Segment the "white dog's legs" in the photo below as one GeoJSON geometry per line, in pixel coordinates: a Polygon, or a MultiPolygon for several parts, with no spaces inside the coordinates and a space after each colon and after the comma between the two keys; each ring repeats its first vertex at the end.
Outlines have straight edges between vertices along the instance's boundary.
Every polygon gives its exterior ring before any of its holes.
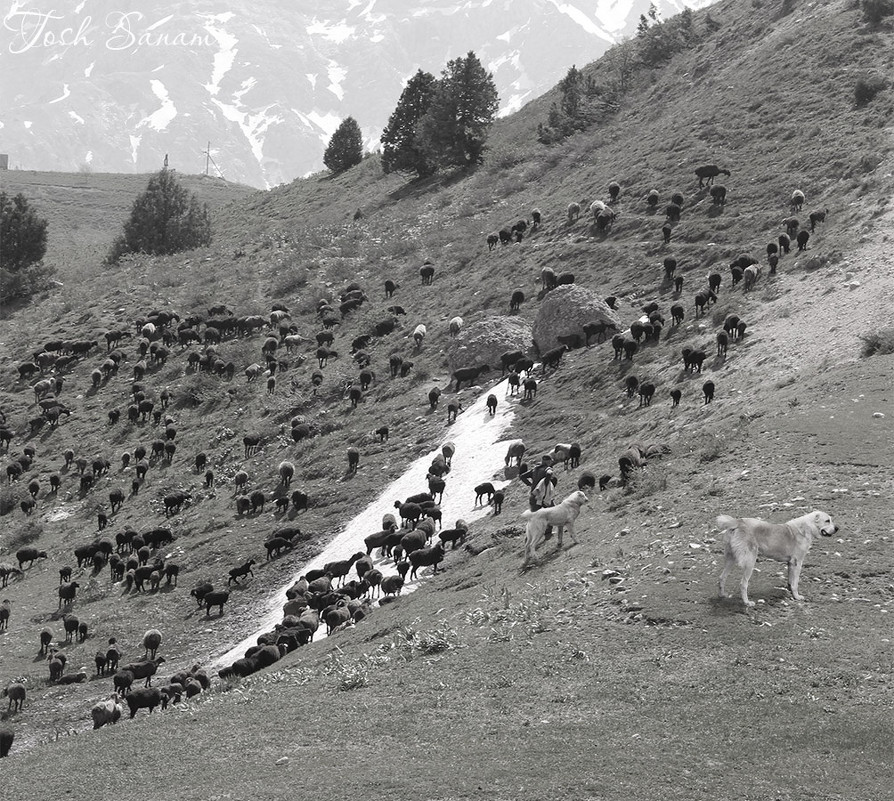
{"type": "Polygon", "coordinates": [[[725,582],[729,575],[735,562],[731,546],[729,542],[727,542],[725,552],[725,562],[724,567],[718,581],[718,592],[720,597],[727,597],[724,588],[725,582]]]}
{"type": "Polygon", "coordinates": [[[802,562],[793,558],[789,560],[788,569],[788,585],[794,599],[798,601],[802,601],[806,600],[803,596],[799,595],[798,588],[799,578],[802,562]]]}
{"type": "Polygon", "coordinates": [[[741,596],[743,603],[746,607],[751,607],[755,605],[755,602],[749,600],[747,592],[750,578],[755,566],[755,560],[749,559],[743,567],[743,573],[740,585],[741,592],[741,596]]]}

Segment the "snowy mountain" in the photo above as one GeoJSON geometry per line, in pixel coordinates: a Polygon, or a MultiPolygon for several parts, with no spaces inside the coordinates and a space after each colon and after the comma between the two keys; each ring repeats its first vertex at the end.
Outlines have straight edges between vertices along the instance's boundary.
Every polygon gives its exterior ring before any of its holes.
{"type": "MultiPolygon", "coordinates": [[[[166,2],[142,0],[139,12],[116,0],[80,0],[68,11],[30,0],[10,0],[0,35],[0,152],[9,154],[10,168],[53,170],[93,169],[105,172],[144,172],[160,168],[167,153],[171,166],[185,172],[218,171],[227,179],[262,187],[275,185],[321,168],[323,148],[343,117],[352,116],[360,123],[369,148],[374,147],[407,79],[420,68],[439,76],[447,61],[473,50],[495,77],[503,114],[513,111],[553,86],[571,66],[595,61],[612,43],[632,34],[650,0],[472,0],[457,3],[444,0],[253,0],[166,2]]],[[[656,4],[663,18],[684,8],[706,6],[713,0],[659,0],[656,4]]]]}

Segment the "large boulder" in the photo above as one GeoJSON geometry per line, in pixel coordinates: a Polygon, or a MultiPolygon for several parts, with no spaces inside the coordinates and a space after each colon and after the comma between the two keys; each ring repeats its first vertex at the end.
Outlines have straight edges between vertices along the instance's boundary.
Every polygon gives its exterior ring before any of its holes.
{"type": "Polygon", "coordinates": [[[519,317],[495,316],[467,325],[457,337],[449,342],[446,353],[450,374],[460,367],[475,367],[486,363],[490,368],[499,370],[500,362],[500,355],[507,351],[518,350],[528,353],[531,347],[532,338],[530,325],[519,317]]]}
{"type": "Polygon", "coordinates": [[[592,322],[602,322],[615,324],[619,331],[626,327],[622,323],[618,314],[610,309],[601,297],[591,290],[573,284],[559,286],[547,293],[541,302],[533,327],[533,340],[541,354],[560,345],[556,337],[574,334],[583,336],[582,325],[592,322]]]}

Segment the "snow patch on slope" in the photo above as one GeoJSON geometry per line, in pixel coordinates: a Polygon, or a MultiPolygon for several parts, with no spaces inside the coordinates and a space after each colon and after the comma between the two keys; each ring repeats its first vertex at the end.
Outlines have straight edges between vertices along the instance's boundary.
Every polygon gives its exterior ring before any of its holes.
{"type": "Polygon", "coordinates": [[[309,36],[317,36],[336,43],[341,43],[353,37],[356,29],[345,22],[329,23],[314,18],[312,22],[305,29],[309,36]]]}
{"type": "MultiPolygon", "coordinates": [[[[504,474],[506,443],[502,438],[512,423],[517,397],[506,397],[507,379],[481,395],[447,430],[444,441],[451,441],[456,445],[451,470],[445,477],[447,485],[441,505],[444,528],[451,528],[456,520],[461,518],[470,523],[491,513],[490,506],[474,506],[474,487],[483,481],[490,481],[498,489],[510,483],[499,478],[504,474]],[[495,416],[491,417],[486,406],[486,398],[490,391],[500,399],[495,416]]],[[[258,631],[245,639],[215,661],[214,669],[231,663],[244,655],[245,650],[256,643],[258,635],[272,630],[282,619],[282,607],[287,599],[286,592],[299,577],[332,561],[346,559],[356,552],[365,550],[364,537],[380,529],[384,513],[395,514],[394,501],[425,490],[427,474],[434,456],[441,453],[440,443],[436,449],[413,462],[404,474],[383,490],[375,500],[348,523],[319,556],[302,566],[291,581],[265,601],[266,615],[257,623],[258,631]]],[[[378,557],[373,562],[386,575],[395,574],[393,559],[378,557]]],[[[416,590],[426,579],[431,569],[424,568],[425,578],[407,579],[402,594],[416,590]]],[[[315,640],[325,636],[325,625],[316,632],[315,640]]],[[[445,559],[446,568],[450,569],[451,554],[449,549],[445,559]]]]}
{"type": "MultiPolygon", "coordinates": [[[[557,11],[566,15],[589,34],[594,35],[609,43],[615,44],[616,39],[599,24],[587,14],[575,6],[558,0],[550,0],[557,11]]],[[[601,7],[594,16],[604,25],[608,19],[610,23],[609,27],[613,26],[616,30],[623,27],[623,22],[617,25],[617,18],[614,18],[614,14],[603,15],[601,7]]],[[[607,4],[611,6],[616,4],[607,4]]]]}
{"type": "MultiPolygon", "coordinates": [[[[238,39],[220,27],[215,26],[209,23],[204,27],[220,46],[219,50],[213,57],[211,81],[203,86],[212,96],[219,94],[221,82],[234,64],[236,55],[238,51],[236,47],[238,39]]],[[[226,14],[212,19],[218,20],[226,14]]]]}
{"type": "Polygon", "coordinates": [[[153,93],[161,102],[161,107],[151,115],[145,118],[138,124],[137,128],[147,126],[157,131],[164,130],[177,115],[177,110],[166,89],[163,83],[156,79],[152,79],[150,83],[153,93]]]}

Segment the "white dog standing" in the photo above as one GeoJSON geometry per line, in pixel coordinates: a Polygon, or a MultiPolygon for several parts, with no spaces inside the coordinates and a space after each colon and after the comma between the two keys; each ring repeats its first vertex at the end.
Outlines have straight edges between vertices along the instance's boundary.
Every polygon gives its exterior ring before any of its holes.
{"type": "Polygon", "coordinates": [[[828,514],[821,511],[813,511],[800,517],[781,524],[750,518],[737,519],[727,515],[719,515],[716,520],[718,526],[727,533],[725,564],[718,583],[720,597],[725,597],[724,583],[735,564],[744,570],[741,581],[741,597],[744,604],[749,607],[755,604],[747,598],[748,584],[759,554],[788,564],[788,586],[794,599],[800,601],[806,600],[798,592],[799,575],[805,558],[816,535],[831,536],[839,530],[828,514]]]}
{"type": "Polygon", "coordinates": [[[574,535],[574,523],[580,514],[582,505],[588,502],[588,497],[584,492],[577,490],[567,497],[558,505],[539,509],[535,511],[526,510],[522,513],[522,517],[527,519],[525,543],[525,553],[524,564],[528,564],[532,560],[536,558],[536,549],[545,539],[545,533],[549,525],[557,528],[557,547],[562,548],[563,531],[567,529],[568,533],[576,544],[577,540],[574,535]]]}

